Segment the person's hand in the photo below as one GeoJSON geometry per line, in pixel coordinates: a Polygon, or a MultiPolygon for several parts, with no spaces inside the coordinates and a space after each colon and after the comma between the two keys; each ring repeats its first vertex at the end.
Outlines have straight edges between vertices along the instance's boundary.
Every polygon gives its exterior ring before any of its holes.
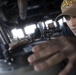
{"type": "Polygon", "coordinates": [[[50,40],[44,43],[38,45],[34,47],[33,47],[32,51],[35,53],[31,55],[28,57],[28,62],[33,65],[35,70],[38,71],[44,70],[45,69],[58,63],[64,60],[64,59],[68,59],[68,63],[65,67],[59,74],[60,75],[66,75],[75,67],[76,61],[76,38],[70,37],[58,37],[60,38],[50,40]],[[40,62],[38,62],[42,59],[46,59],[44,60],[40,62]]]}

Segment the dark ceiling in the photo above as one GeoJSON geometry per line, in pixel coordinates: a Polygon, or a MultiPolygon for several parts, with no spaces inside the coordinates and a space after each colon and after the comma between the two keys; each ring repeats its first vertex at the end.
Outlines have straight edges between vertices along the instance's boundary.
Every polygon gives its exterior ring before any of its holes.
{"type": "Polygon", "coordinates": [[[9,25],[9,26],[14,25],[20,26],[21,25],[27,23],[37,23],[37,22],[52,18],[52,19],[56,19],[54,18],[61,13],[60,8],[60,7],[62,0],[0,0],[0,21],[5,23],[9,25]]]}

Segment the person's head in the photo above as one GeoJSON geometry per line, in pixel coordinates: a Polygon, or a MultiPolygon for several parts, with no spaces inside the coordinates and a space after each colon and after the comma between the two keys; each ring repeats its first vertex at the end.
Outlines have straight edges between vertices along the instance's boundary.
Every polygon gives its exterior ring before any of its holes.
{"type": "Polygon", "coordinates": [[[61,5],[61,9],[62,13],[56,18],[58,19],[63,16],[65,17],[66,21],[67,24],[74,34],[75,36],[76,34],[76,0],[63,0],[63,1],[61,5]]]}

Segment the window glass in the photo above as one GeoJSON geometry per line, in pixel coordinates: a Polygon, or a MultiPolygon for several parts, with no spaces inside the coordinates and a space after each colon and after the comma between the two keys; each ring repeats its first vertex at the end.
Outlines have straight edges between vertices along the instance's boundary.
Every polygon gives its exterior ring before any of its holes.
{"type": "Polygon", "coordinates": [[[45,24],[48,30],[48,24],[52,23],[54,21],[50,20],[47,20],[45,23],[45,24]]]}
{"type": "Polygon", "coordinates": [[[22,30],[23,29],[14,29],[11,31],[13,35],[13,38],[24,38],[24,34],[22,30]]]}
{"type": "Polygon", "coordinates": [[[35,32],[36,26],[35,24],[31,24],[33,25],[26,26],[24,29],[26,34],[31,34],[35,32]]]}

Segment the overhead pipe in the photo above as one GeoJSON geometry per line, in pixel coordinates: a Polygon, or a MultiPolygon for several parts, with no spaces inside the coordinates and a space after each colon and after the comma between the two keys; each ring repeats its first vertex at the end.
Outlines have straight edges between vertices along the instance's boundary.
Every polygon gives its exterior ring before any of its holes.
{"type": "Polygon", "coordinates": [[[18,4],[19,12],[20,19],[25,20],[26,19],[27,9],[27,0],[18,0],[18,4]]]}
{"type": "Polygon", "coordinates": [[[7,21],[7,19],[5,15],[2,10],[1,8],[0,10],[0,20],[5,21],[7,21]]]}
{"type": "Polygon", "coordinates": [[[33,6],[30,6],[27,8],[28,10],[35,9],[39,8],[40,6],[41,5],[37,5],[33,6]]]}

